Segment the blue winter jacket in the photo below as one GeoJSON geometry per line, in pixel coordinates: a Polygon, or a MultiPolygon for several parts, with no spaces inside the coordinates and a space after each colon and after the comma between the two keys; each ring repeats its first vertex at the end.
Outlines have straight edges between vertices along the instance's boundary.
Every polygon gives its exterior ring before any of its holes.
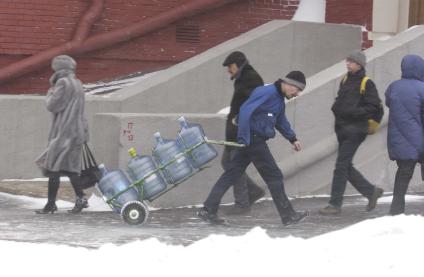
{"type": "Polygon", "coordinates": [[[239,122],[237,139],[239,143],[250,145],[252,136],[255,135],[266,140],[275,137],[275,128],[287,139],[292,142],[296,140],[296,136],[289,123],[285,115],[285,104],[283,95],[277,89],[276,85],[272,84],[258,87],[254,90],[251,95],[241,107],[240,110],[238,122],[239,122]]]}
{"type": "Polygon", "coordinates": [[[423,129],[424,115],[424,60],[420,57],[416,55],[408,55],[403,58],[401,65],[402,73],[402,78],[390,84],[386,92],[386,105],[390,108],[388,130],[388,149],[390,160],[419,160],[420,155],[424,152],[424,127],[423,129]]]}

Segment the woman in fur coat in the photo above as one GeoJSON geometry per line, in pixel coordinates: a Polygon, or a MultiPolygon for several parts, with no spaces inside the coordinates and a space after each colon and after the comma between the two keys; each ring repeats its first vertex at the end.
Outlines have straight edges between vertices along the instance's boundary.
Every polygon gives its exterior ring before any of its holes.
{"type": "Polygon", "coordinates": [[[54,72],[50,79],[51,87],[48,91],[46,99],[46,105],[47,109],[52,115],[52,122],[49,133],[47,149],[37,158],[36,162],[45,176],[49,178],[48,183],[48,201],[44,208],[36,211],[36,213],[45,214],[57,211],[57,207],[55,203],[61,176],[68,176],[76,195],[76,200],[74,208],[68,212],[74,213],[78,213],[84,208],[88,207],[88,203],[79,184],[81,168],[82,150],[83,144],[88,141],[88,125],[84,115],[84,106],[85,98],[81,82],[75,76],[76,63],[74,59],[66,55],[61,55],[54,58],[51,65],[54,72]]]}

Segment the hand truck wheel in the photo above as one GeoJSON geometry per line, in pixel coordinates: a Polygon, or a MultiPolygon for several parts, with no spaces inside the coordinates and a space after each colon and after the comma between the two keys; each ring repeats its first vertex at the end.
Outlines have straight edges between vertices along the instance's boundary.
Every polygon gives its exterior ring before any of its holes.
{"type": "Polygon", "coordinates": [[[125,203],[121,210],[121,216],[124,221],[128,224],[133,225],[137,225],[142,224],[146,222],[149,214],[149,210],[145,204],[139,201],[132,201],[125,203]]]}

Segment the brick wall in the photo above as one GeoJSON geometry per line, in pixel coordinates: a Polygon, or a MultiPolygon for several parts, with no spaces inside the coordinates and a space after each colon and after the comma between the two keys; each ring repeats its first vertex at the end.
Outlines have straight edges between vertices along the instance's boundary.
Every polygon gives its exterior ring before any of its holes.
{"type": "MultiPolygon", "coordinates": [[[[367,31],[372,31],[372,20],[373,4],[373,0],[354,0],[356,1],[348,0],[326,0],[326,23],[343,23],[360,25],[365,27],[367,31]]],[[[368,48],[372,46],[372,42],[368,40],[367,32],[363,32],[363,48],[368,48]]]]}
{"type": "MultiPolygon", "coordinates": [[[[299,4],[299,0],[243,0],[203,14],[182,20],[146,36],[142,37],[104,49],[91,52],[77,57],[78,67],[78,76],[85,82],[92,82],[103,79],[108,79],[139,71],[150,71],[164,68],[184,60],[204,51],[218,44],[241,34],[273,19],[291,19],[299,4]]],[[[83,0],[58,0],[54,1],[44,0],[31,1],[27,0],[0,0],[0,67],[60,44],[70,40],[79,20],[89,5],[89,1],[83,0]]],[[[102,15],[92,28],[91,35],[98,34],[121,28],[154,16],[177,6],[194,0],[163,0],[159,1],[143,0],[107,0],[102,15]]],[[[49,67],[0,85],[0,93],[44,93],[48,86],[48,79],[51,73],[49,67]]]]}

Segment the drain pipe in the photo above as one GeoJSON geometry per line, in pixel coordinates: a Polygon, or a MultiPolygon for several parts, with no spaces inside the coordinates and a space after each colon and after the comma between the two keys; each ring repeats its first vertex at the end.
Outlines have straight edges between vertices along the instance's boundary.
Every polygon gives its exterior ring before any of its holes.
{"type": "Polygon", "coordinates": [[[92,0],[92,4],[85,14],[83,16],[79,23],[73,39],[72,41],[81,42],[81,43],[86,40],[89,35],[91,28],[96,21],[100,18],[104,7],[104,4],[105,0],[92,0]]]}
{"type": "Polygon", "coordinates": [[[62,54],[80,54],[99,49],[111,46],[118,43],[124,42],[162,28],[178,20],[205,12],[205,11],[217,8],[241,0],[193,0],[189,3],[181,5],[152,18],[144,20],[126,27],[85,39],[88,35],[90,28],[96,19],[100,16],[103,6],[104,0],[93,0],[92,5],[89,10],[84,16],[75,35],[73,40],[61,45],[36,54],[23,60],[0,69],[0,84],[9,80],[39,69],[47,65],[53,57],[62,54]]]}
{"type": "Polygon", "coordinates": [[[83,53],[101,48],[110,46],[114,44],[130,40],[136,37],[144,35],[168,25],[178,20],[196,15],[209,10],[215,9],[217,8],[240,0],[192,0],[190,3],[184,4],[156,16],[121,29],[116,30],[103,34],[92,37],[86,40],[81,47],[73,52],[78,54],[83,53]]]}
{"type": "Polygon", "coordinates": [[[29,57],[5,67],[0,69],[0,83],[3,83],[9,80],[23,75],[30,72],[38,70],[40,68],[49,64],[52,58],[58,55],[66,53],[75,48],[80,46],[85,41],[89,34],[92,26],[97,19],[101,16],[105,0],[93,0],[91,5],[79,22],[77,29],[72,40],[61,45],[49,49],[33,55],[29,57]]]}

